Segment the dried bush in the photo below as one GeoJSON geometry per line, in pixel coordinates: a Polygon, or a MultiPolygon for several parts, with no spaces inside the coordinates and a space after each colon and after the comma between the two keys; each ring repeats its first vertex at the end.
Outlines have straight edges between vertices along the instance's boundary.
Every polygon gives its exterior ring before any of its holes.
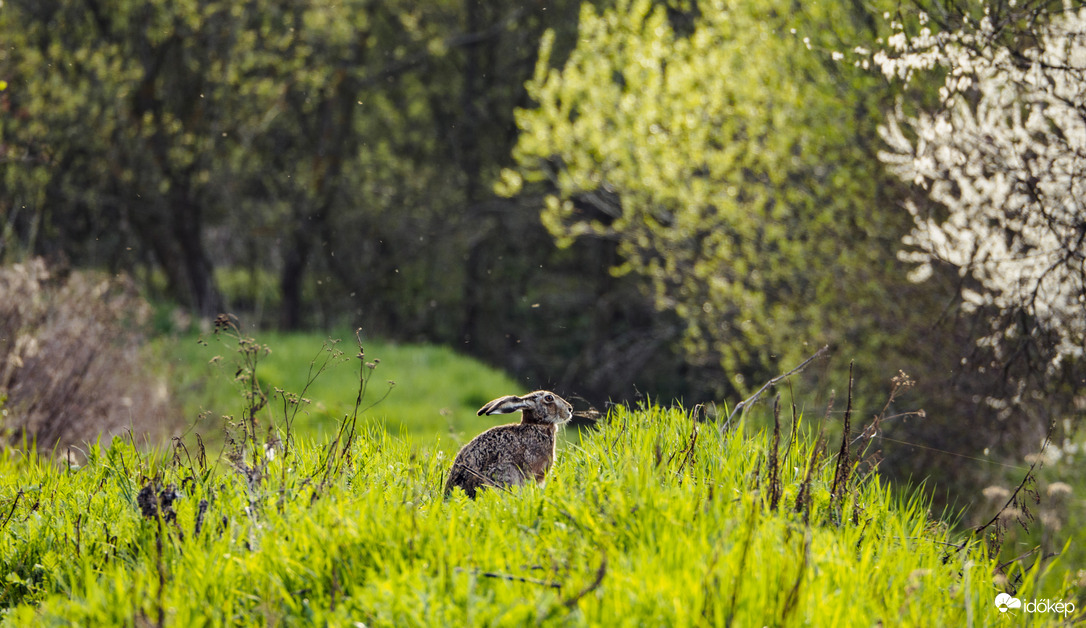
{"type": "Polygon", "coordinates": [[[158,437],[175,425],[177,415],[169,409],[166,385],[149,374],[142,361],[142,331],[150,315],[150,308],[127,278],[85,271],[51,272],[43,260],[35,259],[0,269],[0,400],[4,400],[0,425],[0,447],[26,444],[44,451],[66,449],[100,437],[105,439],[130,429],[136,435],[158,437]]]}

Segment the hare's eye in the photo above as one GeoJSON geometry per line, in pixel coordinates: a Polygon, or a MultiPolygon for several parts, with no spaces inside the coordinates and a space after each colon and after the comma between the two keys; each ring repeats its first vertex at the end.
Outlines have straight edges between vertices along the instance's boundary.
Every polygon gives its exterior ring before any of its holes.
{"type": "Polygon", "coordinates": [[[553,395],[549,395],[549,394],[544,397],[544,401],[548,403],[550,403],[554,401],[553,395]]]}

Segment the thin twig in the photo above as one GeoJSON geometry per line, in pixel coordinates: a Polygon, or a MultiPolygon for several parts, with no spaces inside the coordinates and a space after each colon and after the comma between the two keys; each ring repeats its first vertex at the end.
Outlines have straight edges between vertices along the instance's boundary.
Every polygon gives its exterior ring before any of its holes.
{"type": "Polygon", "coordinates": [[[797,605],[798,596],[808,564],[810,556],[810,551],[811,535],[809,529],[804,533],[802,558],[797,572],[796,579],[787,596],[781,614],[782,623],[786,623],[787,618],[795,609],[797,605]]]}
{"type": "Polygon", "coordinates": [[[752,541],[760,510],[757,504],[752,504],[750,515],[748,520],[746,537],[742,545],[742,549],[731,594],[730,605],[725,621],[725,625],[730,625],[735,614],[738,595],[742,584],[747,576],[745,567],[752,541]]]}
{"type": "Polygon", "coordinates": [[[1012,505],[1017,499],[1019,494],[1034,477],[1033,473],[1035,469],[1043,460],[1043,454],[1050,443],[1051,436],[1055,426],[1055,421],[1051,422],[1044,441],[1041,448],[1023,479],[1012,494],[1005,505],[986,523],[974,529],[973,534],[978,537],[983,531],[991,526],[1000,518],[1004,511],[1012,505]]]}
{"type": "Polygon", "coordinates": [[[779,451],[781,434],[780,429],[780,401],[781,397],[779,393],[775,399],[773,409],[774,427],[772,440],[770,448],[768,465],[770,510],[776,511],[782,491],[780,476],[780,470],[781,464],[779,458],[779,451]]]}
{"type": "Polygon", "coordinates": [[[561,583],[533,578],[495,572],[483,572],[476,569],[468,569],[456,566],[455,571],[467,573],[478,576],[505,580],[519,582],[552,588],[561,590],[561,583]]]}
{"type": "Polygon", "coordinates": [[[694,455],[699,432],[697,422],[698,414],[704,406],[698,404],[690,414],[692,421],[690,439],[688,447],[684,450],[685,454],[680,464],[677,474],[680,478],[679,482],[681,483],[681,477],[686,465],[690,462],[694,455]]]}
{"type": "Polygon", "coordinates": [[[777,376],[771,379],[767,382],[755,393],[751,396],[737,404],[729,415],[726,421],[720,428],[721,433],[726,432],[737,414],[758,400],[758,399],[765,391],[791,376],[800,372],[806,368],[812,361],[825,355],[829,351],[829,346],[825,345],[802,363],[786,373],[777,376]]]}
{"type": "Polygon", "coordinates": [[[10,510],[7,516],[4,520],[2,524],[0,524],[0,532],[4,529],[12,517],[19,501],[24,495],[24,491],[20,489],[15,496],[10,510]]]}
{"type": "Polygon", "coordinates": [[[495,483],[492,479],[485,476],[473,468],[466,465],[461,465],[462,468],[483,482],[484,485],[498,489],[510,494],[512,494],[511,490],[505,486],[495,483]]]}
{"type": "Polygon", "coordinates": [[[1004,568],[1015,562],[1023,559],[1031,555],[1039,550],[1040,546],[1038,545],[1024,553],[1001,564],[996,567],[995,570],[997,572],[1002,572],[1004,568]]]}
{"type": "Polygon", "coordinates": [[[602,582],[605,575],[607,566],[606,555],[601,556],[601,562],[595,576],[594,580],[578,593],[564,601],[563,604],[566,608],[571,609],[584,597],[599,587],[602,582]]]}
{"type": "Polygon", "coordinates": [[[847,490],[849,471],[849,445],[848,438],[851,427],[850,423],[853,405],[853,363],[850,362],[847,405],[844,417],[842,440],[830,495],[832,503],[842,499],[841,493],[847,490]]]}

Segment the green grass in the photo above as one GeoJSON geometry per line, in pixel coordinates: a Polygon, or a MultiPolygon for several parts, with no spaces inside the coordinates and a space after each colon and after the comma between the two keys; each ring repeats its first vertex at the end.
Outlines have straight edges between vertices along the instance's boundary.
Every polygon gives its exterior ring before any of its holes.
{"type": "MultiPolygon", "coordinates": [[[[312,402],[300,412],[293,428],[298,436],[328,439],[342,419],[353,411],[363,362],[377,362],[364,408],[388,391],[389,395],[366,413],[392,433],[432,439],[451,433],[454,438],[441,439],[442,448],[455,450],[458,443],[495,424],[493,417],[478,417],[475,412],[489,400],[507,394],[517,394],[529,391],[505,374],[443,346],[398,344],[363,338],[365,361],[357,359],[357,342],[353,333],[345,331],[328,336],[314,333],[260,333],[256,339],[271,350],[258,356],[257,376],[263,388],[271,394],[276,388],[297,392],[302,391],[311,374],[311,365],[327,363],[327,368],[303,395],[312,402]],[[343,354],[334,357],[327,347],[343,354]],[[396,382],[390,391],[388,381],[396,382]]],[[[234,375],[238,370],[237,339],[224,334],[189,335],[156,337],[151,346],[152,361],[157,364],[185,418],[204,439],[216,442],[223,429],[222,416],[239,417],[245,403],[234,375]]],[[[270,420],[282,422],[282,413],[275,406],[270,420]]]]}
{"type": "MultiPolygon", "coordinates": [[[[591,431],[563,447],[545,486],[484,491],[475,502],[458,493],[443,501],[441,487],[450,459],[428,442],[393,436],[376,424],[362,425],[352,442],[303,439],[268,458],[261,446],[241,453],[232,461],[142,454],[121,439],[92,449],[88,464],[70,469],[12,452],[0,458],[0,617],[5,625],[170,625],[465,626],[488,625],[700,626],[705,625],[918,626],[1057,625],[1062,618],[1052,614],[1002,616],[995,608],[994,562],[978,540],[954,534],[946,523],[931,518],[923,500],[897,498],[874,476],[854,475],[838,499],[830,499],[835,460],[822,457],[805,482],[812,447],[803,443],[783,443],[772,466],[769,435],[738,430],[723,435],[680,410],[649,407],[635,410],[616,408],[591,431]],[[177,486],[176,518],[141,514],[137,496],[144,487],[177,486]]],[[[1073,600],[1075,591],[1058,565],[1028,561],[1004,568],[1021,599],[1073,600]]]]}
{"type": "MultiPolygon", "coordinates": [[[[1009,589],[1022,599],[1086,603],[1068,565],[1032,554],[999,567],[983,540],[932,516],[923,498],[903,497],[855,465],[835,496],[836,459],[812,443],[805,425],[777,440],[764,430],[740,426],[726,434],[674,407],[615,408],[592,429],[567,432],[546,486],[484,491],[475,502],[458,493],[446,501],[441,490],[457,441],[444,435],[452,428],[468,438],[494,422],[473,412],[491,397],[519,390],[507,378],[446,350],[367,342],[364,361],[351,341],[321,353],[319,337],[268,335],[272,352],[236,337],[204,348],[193,338],[158,341],[159,364],[192,413],[215,409],[201,425],[227,429],[215,447],[186,446],[146,453],[122,438],[90,448],[86,464],[71,467],[10,449],[0,455],[0,625],[203,625],[432,626],[436,625],[897,626],[1059,625],[1083,616],[996,611],[994,596],[1009,589]],[[271,402],[257,413],[260,429],[250,430],[242,396],[253,362],[271,402]],[[367,377],[364,408],[385,393],[384,379],[398,381],[390,396],[355,422],[353,418],[360,373],[367,377]],[[296,407],[275,388],[305,388],[312,362],[321,373],[296,407]],[[175,501],[152,512],[146,507],[174,491],[175,501]],[[364,362],[382,358],[372,371],[364,362]]],[[[746,425],[765,424],[757,415],[746,425]]]]}

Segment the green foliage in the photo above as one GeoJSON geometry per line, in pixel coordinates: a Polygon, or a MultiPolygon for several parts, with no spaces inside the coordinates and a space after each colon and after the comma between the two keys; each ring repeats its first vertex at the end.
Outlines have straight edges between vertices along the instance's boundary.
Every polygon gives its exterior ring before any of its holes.
{"type": "Polygon", "coordinates": [[[57,3],[11,2],[0,15],[0,29],[7,43],[0,64],[10,83],[0,124],[0,142],[13,158],[2,183],[21,213],[31,215],[14,224],[34,224],[27,245],[58,241],[79,258],[127,265],[149,256],[167,276],[171,295],[213,315],[220,302],[211,272],[216,264],[202,243],[207,227],[228,227],[252,249],[245,253],[255,264],[269,259],[258,244],[271,228],[294,234],[282,247],[298,255],[296,241],[318,227],[343,189],[362,190],[352,172],[407,179],[408,161],[392,158],[380,148],[397,135],[387,129],[420,127],[417,108],[401,107],[397,90],[364,92],[378,70],[441,37],[448,3],[428,3],[424,12],[415,3],[325,2],[285,2],[273,0],[244,4],[207,0],[98,3],[69,0],[57,3]]]}
{"type": "MultiPolygon", "coordinates": [[[[812,448],[799,442],[783,446],[781,505],[770,509],[765,488],[768,434],[720,433],[680,410],[616,408],[592,433],[562,451],[546,487],[484,492],[476,501],[441,498],[441,480],[450,458],[376,429],[363,429],[339,460],[338,472],[326,473],[329,447],[306,440],[268,460],[261,475],[237,460],[206,468],[198,461],[141,454],[121,439],[92,449],[87,465],[65,469],[33,457],[4,456],[0,461],[0,568],[6,580],[2,603],[5,625],[116,625],[148,622],[169,625],[346,625],[353,621],[373,625],[794,625],[959,625],[996,622],[992,565],[977,543],[948,534],[946,526],[929,518],[921,501],[894,499],[874,476],[854,482],[847,497],[835,506],[828,496],[833,465],[816,466],[808,488],[807,519],[793,507],[812,448]]],[[[1068,586],[1047,568],[1010,567],[1021,597],[1068,598],[1068,586]]],[[[1055,624],[1055,616],[1033,616],[1038,625],[1055,624]]]]}
{"type": "Polygon", "coordinates": [[[173,301],[209,319],[223,310],[243,315],[247,323],[291,329],[356,326],[405,342],[441,342],[551,385],[555,377],[598,399],[630,395],[630,373],[678,387],[660,355],[674,334],[651,318],[651,308],[632,283],[608,276],[612,246],[586,243],[559,253],[538,220],[537,199],[496,199],[490,190],[515,141],[513,111],[524,99],[523,83],[532,73],[542,30],[554,26],[560,48],[575,40],[578,2],[367,0],[256,0],[240,5],[220,0],[109,0],[8,0],[0,13],[0,75],[9,85],[0,94],[0,258],[17,259],[28,250],[60,254],[77,264],[136,274],[156,301],[173,301]]]}
{"type": "Polygon", "coordinates": [[[517,171],[506,171],[498,190],[509,195],[519,192],[524,182],[544,181],[551,187],[541,218],[562,245],[588,236],[614,239],[622,258],[615,273],[637,272],[650,282],[658,309],[675,312],[686,323],[685,346],[696,364],[719,364],[732,386],[744,392],[828,342],[858,357],[881,347],[889,338],[868,323],[895,280],[893,247],[905,221],[878,207],[879,175],[872,151],[880,82],[833,54],[847,42],[866,42],[865,13],[841,2],[799,6],[787,1],[759,2],[728,0],[698,3],[688,33],[675,29],[676,13],[648,0],[627,0],[601,12],[583,5],[578,46],[560,68],[551,68],[551,39],[544,38],[535,76],[527,87],[536,107],[518,111],[517,171]]]}
{"type": "MultiPolygon", "coordinates": [[[[504,393],[524,392],[524,387],[505,375],[447,347],[405,344],[363,338],[366,360],[375,364],[370,395],[383,396],[389,381],[396,383],[391,393],[367,414],[391,433],[432,438],[452,431],[455,439],[465,439],[494,424],[493,417],[478,417],[475,411],[489,400],[504,393]]],[[[315,366],[330,358],[326,370],[310,384],[304,396],[312,402],[299,413],[293,427],[300,438],[322,440],[331,437],[340,421],[353,410],[359,377],[354,335],[345,330],[333,334],[268,332],[259,339],[270,351],[260,355],[256,369],[258,381],[266,394],[272,395],[275,390],[302,391],[315,366]]],[[[219,442],[224,415],[240,416],[244,404],[235,375],[241,366],[234,354],[238,348],[237,338],[187,335],[157,337],[151,345],[151,364],[157,364],[184,416],[207,442],[219,442]]],[[[282,423],[283,412],[274,404],[261,415],[264,423],[282,423]]],[[[441,442],[444,449],[456,449],[457,440],[441,442]]]]}

